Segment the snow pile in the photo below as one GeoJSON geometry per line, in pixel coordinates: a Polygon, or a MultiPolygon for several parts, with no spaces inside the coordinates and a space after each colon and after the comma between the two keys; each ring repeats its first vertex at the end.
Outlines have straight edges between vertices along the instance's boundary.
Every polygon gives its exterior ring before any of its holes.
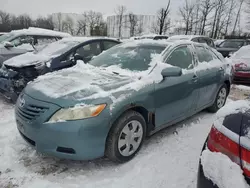
{"type": "Polygon", "coordinates": [[[236,89],[243,91],[250,91],[250,87],[249,86],[239,85],[234,85],[233,87],[236,89]]]}
{"type": "Polygon", "coordinates": [[[201,157],[201,162],[205,176],[209,179],[220,188],[248,188],[250,187],[246,182],[242,173],[241,167],[234,163],[225,155],[221,153],[213,152],[212,152],[208,150],[204,150],[201,157]]]}
{"type": "Polygon", "coordinates": [[[29,27],[28,29],[14,30],[9,33],[13,34],[12,33],[16,35],[38,35],[42,36],[46,35],[47,36],[64,37],[70,37],[71,35],[67,33],[56,31],[45,29],[33,27],[29,27]]]}

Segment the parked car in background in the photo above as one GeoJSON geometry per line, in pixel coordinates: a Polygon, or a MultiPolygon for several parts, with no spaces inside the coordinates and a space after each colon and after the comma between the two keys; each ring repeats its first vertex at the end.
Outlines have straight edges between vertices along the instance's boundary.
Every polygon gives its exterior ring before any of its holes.
{"type": "Polygon", "coordinates": [[[238,50],[243,46],[248,45],[250,45],[250,40],[246,39],[228,39],[224,41],[217,47],[217,51],[218,51],[225,57],[230,57],[230,55],[231,55],[238,50]]]}
{"type": "Polygon", "coordinates": [[[214,43],[217,48],[221,43],[225,41],[225,39],[218,39],[214,40],[214,43]]]}
{"type": "Polygon", "coordinates": [[[8,59],[15,56],[26,53],[26,52],[35,51],[34,47],[37,49],[42,48],[43,46],[66,37],[70,37],[70,34],[44,29],[31,27],[27,29],[17,30],[15,30],[0,36],[0,67],[3,62],[8,59]]]}
{"type": "Polygon", "coordinates": [[[136,40],[115,46],[91,60],[88,65],[79,63],[74,67],[41,76],[25,88],[18,98],[15,109],[17,126],[23,138],[41,152],[57,157],[78,160],[87,160],[105,156],[116,162],[125,162],[133,158],[140,149],[145,137],[187,118],[204,109],[214,112],[224,106],[230,90],[230,83],[224,60],[219,53],[206,45],[185,41],[176,44],[164,41],[144,40],[136,40]]]}
{"type": "Polygon", "coordinates": [[[5,32],[0,32],[0,36],[4,35],[5,34],[7,33],[5,32]]]}
{"type": "Polygon", "coordinates": [[[199,35],[176,35],[169,37],[168,40],[169,41],[187,40],[190,41],[200,43],[204,43],[213,48],[215,48],[215,46],[214,41],[210,38],[205,36],[199,35]]]}
{"type": "Polygon", "coordinates": [[[217,112],[216,119],[207,138],[203,147],[199,163],[198,175],[197,188],[213,188],[236,187],[250,187],[250,171],[249,167],[250,161],[250,138],[249,134],[250,126],[250,105],[249,101],[245,100],[231,102],[217,112]]]}
{"type": "Polygon", "coordinates": [[[164,35],[150,34],[146,35],[144,35],[137,37],[134,38],[135,40],[146,39],[161,40],[166,39],[164,40],[168,39],[168,36],[164,35]]]}
{"type": "Polygon", "coordinates": [[[29,82],[36,78],[40,75],[47,73],[74,66],[78,60],[82,60],[86,63],[92,59],[93,57],[99,55],[103,51],[108,49],[115,45],[120,43],[118,40],[106,38],[75,37],[68,37],[56,42],[50,44],[38,51],[32,52],[17,56],[6,61],[5,61],[3,66],[0,70],[0,92],[6,97],[14,102],[15,102],[19,94],[23,89],[26,85],[29,82]]]}

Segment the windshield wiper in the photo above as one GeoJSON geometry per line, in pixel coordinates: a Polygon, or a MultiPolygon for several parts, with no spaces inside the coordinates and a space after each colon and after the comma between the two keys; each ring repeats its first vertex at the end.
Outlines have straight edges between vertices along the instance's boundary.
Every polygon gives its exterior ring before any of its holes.
{"type": "Polygon", "coordinates": [[[115,75],[119,75],[119,73],[117,72],[112,71],[112,73],[117,74],[115,75]]]}

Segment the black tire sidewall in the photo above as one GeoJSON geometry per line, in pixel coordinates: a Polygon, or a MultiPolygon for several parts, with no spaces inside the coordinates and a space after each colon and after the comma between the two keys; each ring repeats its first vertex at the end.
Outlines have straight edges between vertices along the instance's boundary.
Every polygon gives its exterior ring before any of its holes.
{"type": "Polygon", "coordinates": [[[225,104],[227,99],[228,93],[228,89],[226,85],[225,84],[221,86],[216,96],[215,103],[214,101],[214,106],[216,109],[217,110],[221,109],[222,108],[223,108],[223,107],[225,104]],[[221,108],[218,107],[218,102],[217,104],[219,93],[220,95],[220,91],[224,88],[225,88],[227,93],[226,94],[226,98],[222,107],[221,108]]]}
{"type": "Polygon", "coordinates": [[[126,162],[132,159],[138,152],[141,148],[146,134],[146,123],[142,115],[134,111],[129,111],[123,115],[115,122],[109,135],[109,137],[112,137],[112,143],[108,143],[112,145],[106,147],[112,147],[108,149],[110,150],[113,150],[113,158],[115,158],[115,161],[124,162],[126,162]],[[143,131],[143,134],[141,142],[139,146],[135,152],[132,155],[128,156],[122,156],[118,148],[118,143],[120,134],[126,124],[134,120],[135,120],[141,123],[143,131]]]}

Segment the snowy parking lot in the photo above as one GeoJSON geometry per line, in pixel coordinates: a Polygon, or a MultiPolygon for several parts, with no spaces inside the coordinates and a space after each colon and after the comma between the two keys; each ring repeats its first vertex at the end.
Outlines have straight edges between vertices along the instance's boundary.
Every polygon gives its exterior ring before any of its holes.
{"type": "MultiPolygon", "coordinates": [[[[185,121],[164,130],[147,139],[142,149],[136,157],[128,163],[122,164],[115,164],[106,159],[100,159],[93,161],[87,161],[81,162],[56,159],[35,152],[34,149],[26,144],[19,134],[16,128],[14,116],[14,106],[7,103],[1,98],[0,107],[1,111],[0,116],[0,125],[1,129],[0,136],[0,143],[1,147],[0,154],[0,187],[7,188],[17,187],[30,188],[75,188],[82,187],[90,188],[94,187],[106,188],[118,188],[137,187],[150,188],[154,187],[183,188],[194,188],[196,184],[196,180],[199,157],[201,149],[212,124],[214,118],[214,114],[207,113],[206,111],[200,113],[185,121]]],[[[232,90],[229,100],[245,99],[250,93],[249,88],[245,86],[235,86],[232,90]]]]}

